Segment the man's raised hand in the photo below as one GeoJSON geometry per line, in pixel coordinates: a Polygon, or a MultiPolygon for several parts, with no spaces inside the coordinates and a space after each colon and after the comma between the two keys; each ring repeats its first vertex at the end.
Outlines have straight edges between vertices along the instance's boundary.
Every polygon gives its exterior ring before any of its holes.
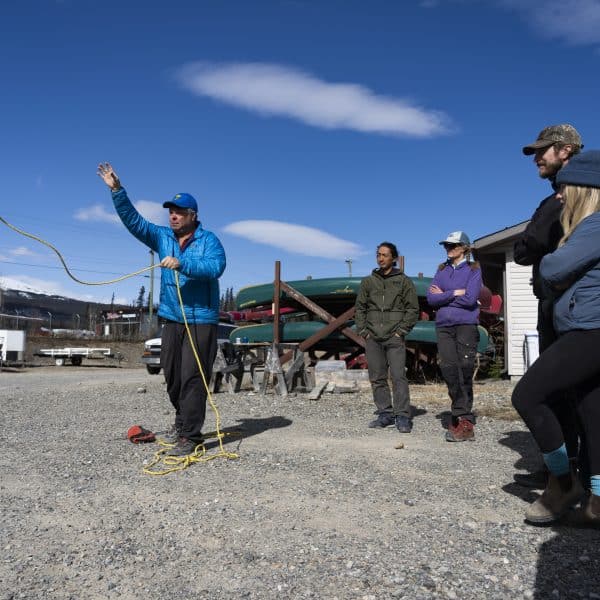
{"type": "Polygon", "coordinates": [[[119,179],[112,167],[110,163],[107,162],[99,164],[97,173],[111,190],[112,191],[116,191],[121,188],[121,184],[119,179]]]}

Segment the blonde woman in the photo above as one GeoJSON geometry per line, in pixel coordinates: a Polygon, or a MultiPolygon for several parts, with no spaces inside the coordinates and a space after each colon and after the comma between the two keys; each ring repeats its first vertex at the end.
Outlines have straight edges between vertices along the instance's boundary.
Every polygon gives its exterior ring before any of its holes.
{"type": "Polygon", "coordinates": [[[573,157],[557,175],[556,182],[560,187],[558,196],[563,203],[561,222],[564,234],[556,251],[543,257],[539,270],[545,286],[555,294],[554,323],[559,339],[541,354],[517,385],[513,393],[512,402],[530,430],[542,453],[550,474],[546,489],[526,512],[526,520],[534,524],[549,523],[557,520],[584,497],[584,491],[569,463],[561,427],[550,405],[553,401],[566,402],[563,393],[577,388],[577,409],[588,444],[587,450],[591,476],[591,493],[583,514],[588,522],[600,525],[600,438],[598,434],[600,423],[600,362],[597,355],[600,342],[600,151],[588,151],[573,157]]]}

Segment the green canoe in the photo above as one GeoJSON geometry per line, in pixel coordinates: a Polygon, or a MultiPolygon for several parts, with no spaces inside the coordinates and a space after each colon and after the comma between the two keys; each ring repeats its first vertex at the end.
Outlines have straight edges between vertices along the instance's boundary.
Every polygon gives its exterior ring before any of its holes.
{"type": "MultiPolygon", "coordinates": [[[[281,324],[281,342],[301,342],[319,331],[325,324],[319,321],[303,321],[301,322],[289,322],[281,324]]],[[[235,342],[237,338],[247,338],[248,342],[252,343],[271,342],[273,338],[273,323],[267,323],[239,327],[231,331],[229,338],[231,342],[235,342]]],[[[435,321],[418,321],[406,338],[408,342],[428,344],[437,344],[435,321]]],[[[486,351],[489,343],[487,331],[479,325],[480,340],[478,346],[478,352],[482,353],[486,351]]],[[[330,345],[337,342],[344,342],[351,344],[353,343],[339,332],[335,332],[323,340],[330,345]]],[[[354,324],[351,328],[354,330],[354,324]]]]}
{"type": "MultiPolygon", "coordinates": [[[[330,304],[347,304],[351,306],[354,302],[363,277],[339,277],[332,278],[309,279],[285,282],[300,293],[323,306],[330,304]]],[[[273,300],[273,283],[262,284],[244,287],[237,293],[236,304],[238,311],[271,304],[273,300]]],[[[431,284],[433,278],[425,277],[411,277],[419,297],[425,297],[428,288],[431,284]]],[[[283,292],[281,300],[283,304],[290,298],[283,292]]]]}

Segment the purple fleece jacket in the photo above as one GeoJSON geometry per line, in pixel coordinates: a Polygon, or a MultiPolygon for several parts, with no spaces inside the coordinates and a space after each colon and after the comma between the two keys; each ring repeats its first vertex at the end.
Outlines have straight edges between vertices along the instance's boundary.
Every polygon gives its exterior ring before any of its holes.
{"type": "Polygon", "coordinates": [[[437,285],[444,293],[434,294],[427,290],[427,300],[430,306],[437,309],[435,322],[437,327],[443,327],[472,324],[478,324],[479,311],[478,300],[482,285],[481,269],[465,261],[455,267],[448,264],[438,270],[433,279],[432,285],[437,285]],[[466,289],[465,295],[454,297],[453,292],[457,289],[466,289]]]}

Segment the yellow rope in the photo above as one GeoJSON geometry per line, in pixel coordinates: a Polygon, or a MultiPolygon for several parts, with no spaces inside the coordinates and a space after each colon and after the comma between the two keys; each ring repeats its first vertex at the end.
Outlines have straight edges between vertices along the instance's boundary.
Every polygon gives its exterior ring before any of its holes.
{"type": "MultiPolygon", "coordinates": [[[[197,462],[205,462],[221,457],[229,459],[239,458],[238,454],[226,451],[223,446],[223,438],[227,435],[240,435],[232,433],[227,434],[220,431],[221,417],[213,399],[187,320],[180,289],[178,272],[174,271],[178,298],[188,338],[206,390],[209,403],[215,415],[216,431],[204,437],[217,437],[219,444],[219,452],[208,456],[204,443],[199,443],[195,448],[192,454],[180,457],[174,456],[167,456],[166,452],[174,445],[159,441],[161,448],[156,452],[152,461],[142,471],[151,475],[164,475],[176,471],[180,471],[197,462]],[[150,470],[160,462],[169,468],[157,471],[150,470]]],[[[57,255],[69,277],[80,284],[87,285],[105,285],[115,283],[160,266],[160,264],[154,265],[109,281],[95,282],[87,282],[79,279],[72,274],[58,249],[48,242],[35,235],[26,232],[14,226],[0,216],[0,221],[14,231],[24,236],[39,242],[53,250],[57,255]]]]}
{"type": "Polygon", "coordinates": [[[106,285],[118,282],[137,275],[154,268],[160,267],[160,264],[150,266],[112,280],[96,282],[90,282],[81,280],[71,273],[60,252],[53,245],[37,236],[26,232],[12,225],[0,216],[0,221],[14,231],[24,236],[39,242],[46,246],[56,253],[64,268],[69,277],[80,284],[92,286],[106,285]]]}
{"type": "Polygon", "coordinates": [[[144,473],[152,475],[164,475],[175,471],[182,470],[194,463],[199,462],[206,462],[215,458],[221,457],[229,459],[234,459],[239,458],[238,454],[225,451],[223,444],[223,439],[225,435],[220,429],[221,418],[216,405],[213,400],[207,380],[187,321],[180,289],[178,272],[174,271],[178,297],[186,330],[191,347],[193,353],[207,393],[207,398],[212,409],[215,415],[215,422],[216,432],[210,435],[217,438],[219,445],[219,452],[209,455],[206,454],[206,449],[202,441],[196,445],[192,454],[180,457],[173,456],[169,456],[165,454],[172,445],[162,443],[165,447],[156,452],[153,460],[148,466],[143,469],[144,473]],[[155,466],[161,462],[168,468],[158,471],[150,470],[155,466]]]}

